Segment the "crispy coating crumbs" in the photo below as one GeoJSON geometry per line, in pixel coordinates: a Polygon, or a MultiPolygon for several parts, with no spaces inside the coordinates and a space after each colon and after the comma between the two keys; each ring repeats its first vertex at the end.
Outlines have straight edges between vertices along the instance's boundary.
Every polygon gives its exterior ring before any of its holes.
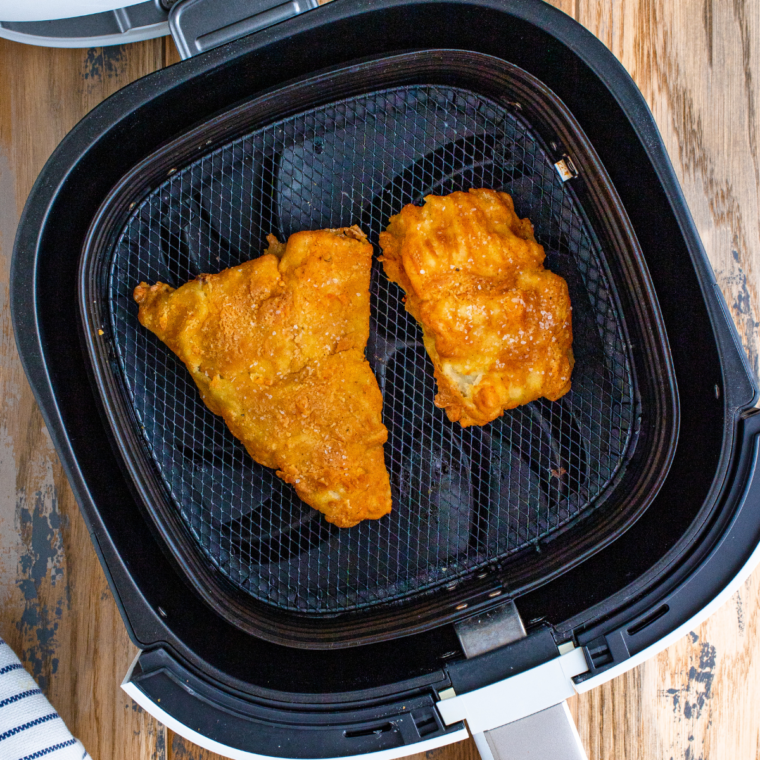
{"type": "Polygon", "coordinates": [[[284,245],[269,235],[269,248],[261,257],[213,275],[203,275],[175,290],[164,283],[138,285],[134,292],[141,324],[157,335],[186,364],[209,410],[222,416],[234,436],[241,440],[255,461],[277,470],[278,477],[293,485],[300,498],[338,527],[351,527],[365,519],[377,519],[391,511],[391,491],[382,448],[388,433],[381,420],[382,395],[364,353],[369,333],[369,288],[372,248],[358,227],[295,233],[284,245]]]}
{"type": "Polygon", "coordinates": [[[570,390],[573,365],[571,307],[566,280],[544,268],[544,250],[536,241],[530,220],[517,218],[510,195],[487,189],[474,189],[445,196],[428,196],[422,208],[410,204],[394,217],[380,237],[385,275],[404,289],[406,309],[422,326],[425,346],[433,362],[438,388],[435,404],[464,427],[487,424],[510,409],[542,397],[555,401],[570,390]]]}

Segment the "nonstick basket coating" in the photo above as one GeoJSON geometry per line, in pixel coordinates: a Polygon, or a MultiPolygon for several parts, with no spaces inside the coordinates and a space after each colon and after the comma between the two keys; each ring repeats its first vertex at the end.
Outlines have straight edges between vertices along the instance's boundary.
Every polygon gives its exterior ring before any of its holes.
{"type": "Polygon", "coordinates": [[[92,224],[80,261],[80,315],[93,381],[119,457],[145,513],[188,582],[216,612],[243,629],[280,643],[310,647],[350,646],[436,626],[540,586],[606,546],[631,525],[651,503],[672,459],[678,428],[677,393],[661,315],[637,240],[613,187],[590,144],[563,104],[533,76],[502,60],[464,51],[423,51],[384,57],[308,77],[237,105],[160,147],[127,173],[106,198],[92,224]],[[141,281],[181,284],[202,272],[214,272],[261,254],[270,232],[282,239],[299,230],[360,224],[374,245],[392,213],[428,194],[488,186],[511,192],[519,214],[530,218],[547,255],[547,266],[567,279],[573,305],[575,366],[572,391],[558,402],[539,401],[509,412],[486,427],[463,429],[432,404],[436,386],[418,326],[404,311],[401,291],[389,282],[375,260],[371,282],[371,336],[366,350],[384,396],[383,416],[390,433],[385,453],[395,502],[391,516],[344,531],[331,527],[268,469],[256,465],[223,425],[202,403],[190,376],[171,351],[139,325],[131,291],[141,281]],[[565,183],[554,164],[568,152],[579,174],[565,183]]]}
{"type": "Polygon", "coordinates": [[[254,597],[286,609],[318,613],[335,613],[385,602],[450,583],[546,537],[559,528],[599,507],[635,445],[636,396],[620,313],[604,267],[604,255],[568,184],[564,183],[530,126],[518,115],[482,96],[455,87],[402,87],[344,100],[279,122],[232,141],[175,173],[135,207],[111,254],[109,300],[111,326],[123,381],[143,436],[169,497],[210,562],[254,597]],[[404,310],[401,291],[387,280],[377,259],[372,269],[371,336],[366,353],[382,389],[389,439],[384,451],[394,493],[392,515],[343,531],[329,525],[269,469],[255,463],[218,418],[206,409],[187,371],[170,350],[138,323],[132,292],[137,283],[163,281],[177,287],[201,273],[216,272],[261,254],[269,232],[283,240],[296,231],[360,224],[375,245],[390,215],[430,194],[443,194],[472,187],[500,188],[512,194],[519,214],[531,218],[551,270],[567,278],[571,293],[576,361],[572,391],[559,402],[540,401],[512,411],[485,427],[463,429],[433,405],[435,382],[417,324],[404,310]]]}

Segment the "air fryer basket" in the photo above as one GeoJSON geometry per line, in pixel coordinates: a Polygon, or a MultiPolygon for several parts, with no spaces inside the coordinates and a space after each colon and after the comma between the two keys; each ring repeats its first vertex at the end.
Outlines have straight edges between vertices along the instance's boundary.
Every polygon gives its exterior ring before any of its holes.
{"type": "Polygon", "coordinates": [[[658,307],[638,245],[614,189],[579,127],[556,96],[525,72],[505,62],[474,53],[431,51],[388,57],[310,79],[240,105],[169,144],[131,171],[106,199],[90,231],[80,266],[80,307],[93,374],[114,439],[146,509],[192,585],[213,608],[240,627],[271,639],[306,646],[346,645],[426,628],[535,588],[607,545],[643,514],[667,472],[678,431],[678,403],[669,352],[658,307]],[[367,354],[384,395],[384,420],[390,431],[386,455],[395,504],[391,516],[343,531],[330,526],[270,470],[255,464],[218,418],[205,408],[189,375],[173,354],[137,322],[132,290],[139,281],[180,284],[203,272],[213,272],[259,255],[270,232],[282,239],[299,230],[360,224],[374,246],[390,215],[423,196],[489,186],[511,193],[519,215],[529,217],[547,254],[546,266],[567,279],[573,305],[575,367],[572,391],[558,402],[539,401],[512,411],[488,426],[464,430],[433,406],[434,380],[418,327],[403,309],[402,294],[373,263],[371,334],[367,354]],[[554,164],[568,154],[579,176],[564,182],[554,164]]]}

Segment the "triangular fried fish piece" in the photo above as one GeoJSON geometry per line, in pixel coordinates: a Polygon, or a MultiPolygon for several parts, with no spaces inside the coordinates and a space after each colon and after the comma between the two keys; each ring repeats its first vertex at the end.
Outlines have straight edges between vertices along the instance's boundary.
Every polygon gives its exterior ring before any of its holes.
{"type": "Polygon", "coordinates": [[[214,275],[203,275],[175,290],[166,284],[140,284],[134,291],[141,323],[159,337],[186,364],[209,410],[223,417],[228,427],[258,463],[276,469],[279,477],[293,485],[300,498],[338,527],[351,527],[365,519],[377,519],[391,511],[391,492],[382,449],[388,435],[381,418],[382,395],[364,353],[369,334],[369,288],[372,248],[358,227],[295,233],[284,245],[270,235],[270,246],[263,256],[214,275]]]}
{"type": "Polygon", "coordinates": [[[571,307],[566,280],[544,268],[545,250],[536,242],[530,220],[518,218],[510,195],[485,188],[441,196],[427,196],[422,207],[408,205],[390,219],[387,229],[380,236],[385,274],[406,291],[405,308],[421,325],[426,349],[433,363],[439,391],[434,402],[453,420],[464,426],[488,424],[507,410],[543,397],[555,401],[570,390],[573,365],[571,307]]]}

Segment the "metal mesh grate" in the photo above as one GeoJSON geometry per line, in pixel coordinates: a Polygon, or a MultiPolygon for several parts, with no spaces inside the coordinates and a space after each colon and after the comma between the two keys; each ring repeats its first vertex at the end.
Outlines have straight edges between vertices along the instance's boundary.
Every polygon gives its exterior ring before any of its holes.
{"type": "Polygon", "coordinates": [[[342,101],[287,119],[226,144],[175,173],[134,208],[112,252],[109,287],[111,323],[123,379],[147,446],[170,499],[211,563],[251,595],[284,609],[329,614],[366,607],[451,583],[543,539],[561,527],[600,506],[630,455],[635,442],[636,396],[619,313],[603,266],[603,255],[569,186],[562,183],[535,134],[518,114],[468,91],[439,86],[419,86],[394,89],[342,101]],[[141,281],[162,281],[178,286],[202,272],[215,272],[259,255],[272,231],[282,240],[299,230],[360,224],[374,245],[392,213],[430,193],[441,194],[472,187],[492,187],[512,193],[519,216],[529,216],[547,253],[547,266],[567,279],[573,304],[575,365],[572,391],[557,403],[541,401],[517,409],[484,428],[461,429],[432,404],[436,386],[418,326],[404,310],[399,289],[387,281],[378,262],[373,263],[371,335],[367,353],[384,395],[384,420],[390,431],[386,454],[395,504],[391,516],[342,531],[329,525],[270,470],[255,464],[218,418],[205,408],[188,373],[174,355],[138,323],[131,290],[141,281]]]}

